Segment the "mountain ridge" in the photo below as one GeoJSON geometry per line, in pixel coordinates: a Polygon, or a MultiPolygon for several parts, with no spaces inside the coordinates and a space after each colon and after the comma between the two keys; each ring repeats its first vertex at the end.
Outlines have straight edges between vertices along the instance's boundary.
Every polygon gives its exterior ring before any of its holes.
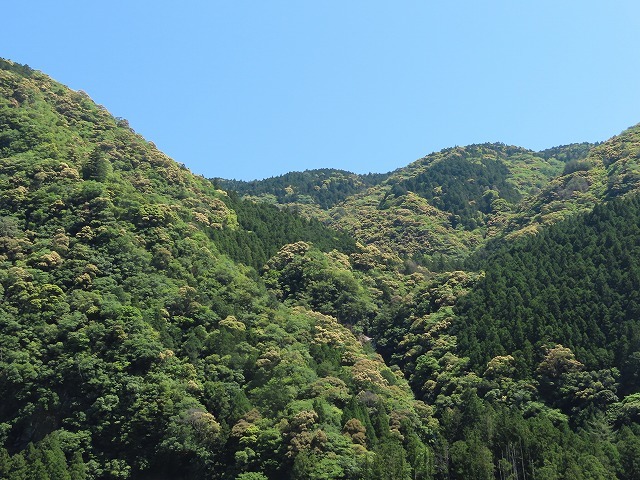
{"type": "Polygon", "coordinates": [[[568,163],[576,164],[581,161],[596,144],[581,143],[555,147],[537,153],[527,149],[498,143],[486,143],[445,149],[426,156],[403,167],[374,178],[374,184],[361,183],[350,192],[340,192],[335,204],[317,203],[311,195],[298,195],[301,189],[310,188],[295,181],[305,181],[321,172],[322,186],[314,185],[317,189],[331,190],[333,172],[359,179],[357,175],[329,169],[287,174],[260,181],[234,183],[216,179],[220,187],[240,187],[238,193],[253,201],[264,201],[296,209],[337,229],[347,232],[364,244],[371,244],[386,251],[393,251],[427,265],[434,265],[430,260],[437,257],[462,258],[484,243],[484,239],[498,235],[519,207],[517,197],[526,198],[545,186],[549,180],[561,174],[568,163]],[[475,186],[478,192],[471,194],[468,185],[451,182],[448,188],[441,183],[447,178],[455,180],[454,168],[469,181],[476,184],[489,165],[496,171],[483,184],[475,186]],[[450,238],[441,244],[428,236],[423,225],[430,231],[439,231],[438,236],[450,238]],[[462,231],[456,228],[459,222],[465,223],[462,231]],[[495,181],[505,182],[499,187],[495,181]],[[495,174],[504,176],[500,181],[495,174]],[[387,210],[382,216],[379,210],[387,210]],[[479,208],[473,206],[483,203],[479,208]]]}

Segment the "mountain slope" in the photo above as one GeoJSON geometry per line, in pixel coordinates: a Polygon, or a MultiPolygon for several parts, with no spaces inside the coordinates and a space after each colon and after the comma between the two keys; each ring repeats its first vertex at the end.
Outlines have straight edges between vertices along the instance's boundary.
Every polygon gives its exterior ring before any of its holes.
{"type": "Polygon", "coordinates": [[[315,205],[321,209],[325,210],[342,201],[349,196],[379,183],[385,179],[390,174],[373,174],[361,175],[337,169],[317,169],[300,172],[290,172],[283,175],[262,180],[246,181],[227,180],[218,178],[212,180],[226,190],[236,191],[240,195],[254,197],[262,201],[293,205],[315,205]]]}
{"type": "Polygon", "coordinates": [[[497,144],[472,145],[447,149],[429,155],[393,172],[381,175],[358,175],[330,169],[294,172],[262,181],[243,182],[214,179],[221,187],[235,191],[247,199],[262,201],[295,208],[307,217],[315,218],[352,235],[362,243],[415,260],[432,268],[464,257],[484,243],[484,239],[500,234],[524,201],[544,188],[550,180],[573,168],[580,169],[593,144],[583,143],[557,147],[537,153],[522,148],[497,144]]]}
{"type": "MultiPolygon", "coordinates": [[[[236,231],[248,249],[266,255],[279,242],[286,243],[290,238],[255,238],[243,225],[261,226],[259,219],[249,221],[246,206],[235,203],[205,179],[192,175],[80,92],[73,92],[43,74],[7,61],[0,61],[0,442],[0,477],[25,478],[28,471],[41,478],[121,478],[309,478],[374,477],[393,468],[419,470],[414,453],[429,451],[423,440],[432,427],[430,408],[414,400],[405,380],[389,368],[333,318],[301,307],[286,307],[267,291],[254,270],[228,259],[223,240],[236,231]],[[261,251],[258,240],[268,243],[261,251]]],[[[334,236],[328,235],[325,247],[333,249],[334,236]]]]}
{"type": "Polygon", "coordinates": [[[562,171],[563,163],[553,157],[545,158],[525,149],[497,144],[486,144],[451,148],[430,155],[394,172],[383,184],[351,197],[331,210],[331,225],[349,232],[362,242],[415,259],[423,263],[438,256],[463,257],[483,244],[486,238],[497,235],[506,223],[521,200],[544,186],[550,179],[562,171]]]}
{"type": "Polygon", "coordinates": [[[635,372],[634,358],[640,357],[640,325],[637,314],[640,310],[637,297],[640,281],[637,260],[640,256],[640,197],[635,195],[598,205],[591,212],[572,217],[540,232],[504,246],[485,260],[486,274],[474,291],[465,298],[460,307],[461,324],[456,329],[463,349],[475,367],[483,367],[493,356],[509,354],[520,355],[523,368],[533,371],[533,360],[523,351],[548,343],[559,343],[571,348],[582,362],[590,368],[617,368],[624,373],[621,383],[629,391],[639,391],[640,387],[635,372]]]}
{"type": "MultiPolygon", "coordinates": [[[[237,480],[294,479],[420,479],[517,478],[636,479],[640,474],[640,402],[637,372],[637,201],[635,197],[636,129],[599,146],[571,145],[537,153],[500,144],[457,147],[438,152],[353,192],[326,211],[311,194],[308,213],[321,212],[359,237],[361,244],[287,211],[242,200],[172,161],[81,92],[73,92],[28,67],[0,60],[0,479],[207,478],[237,480]],[[530,223],[539,212],[526,210],[559,183],[587,174],[598,180],[601,170],[607,177],[578,208],[595,210],[552,225],[530,223]],[[449,261],[473,252],[478,271],[452,271],[449,261]],[[398,253],[426,262],[438,254],[439,274],[398,258],[398,253]],[[539,232],[538,236],[501,236],[507,225],[516,233],[539,232]]],[[[571,194],[559,207],[569,212],[579,196],[571,194]]],[[[303,176],[300,185],[318,186],[303,176]]]]}
{"type": "MultiPolygon", "coordinates": [[[[433,406],[455,468],[440,470],[438,478],[492,478],[499,471],[502,478],[530,477],[571,478],[632,478],[637,473],[632,459],[638,452],[638,361],[637,288],[638,202],[633,181],[633,129],[599,146],[584,144],[560,147],[536,154],[518,148],[486,145],[445,150],[439,158],[419,162],[393,174],[385,183],[349,197],[331,210],[356,235],[372,240],[370,245],[410,252],[407,245],[434,240],[427,247],[476,251],[483,271],[408,275],[397,285],[376,266],[366,266],[365,278],[379,289],[374,313],[366,329],[381,354],[407,376],[417,396],[433,406]],[[625,187],[610,188],[590,197],[593,212],[586,214],[587,202],[563,222],[558,218],[538,230],[539,234],[515,240],[500,236],[526,202],[539,198],[556,182],[565,182],[590,169],[585,168],[603,150],[626,153],[611,162],[616,172],[623,172],[623,181],[608,183],[625,187]],[[492,190],[497,206],[506,207],[500,227],[485,251],[484,239],[464,245],[459,240],[473,238],[479,227],[462,223],[451,229],[452,214],[486,223],[485,229],[498,223],[483,211],[481,195],[492,190]],[[432,195],[434,189],[453,191],[458,202],[447,202],[432,195]]],[[[275,271],[272,286],[289,301],[309,303],[318,302],[316,282],[322,277],[319,259],[310,257],[302,245],[286,253],[287,262],[275,271]]],[[[323,308],[337,308],[328,301],[323,308]]]]}
{"type": "Polygon", "coordinates": [[[567,164],[562,174],[550,182],[537,194],[523,202],[507,230],[513,232],[534,230],[543,225],[548,225],[578,212],[591,210],[597,203],[633,192],[637,192],[640,187],[640,126],[636,125],[591,149],[584,159],[574,159],[567,164]]]}

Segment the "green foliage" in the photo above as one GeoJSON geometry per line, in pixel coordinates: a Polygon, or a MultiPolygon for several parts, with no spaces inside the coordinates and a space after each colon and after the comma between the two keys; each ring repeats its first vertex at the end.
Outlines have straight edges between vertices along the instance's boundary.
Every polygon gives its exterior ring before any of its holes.
{"type": "Polygon", "coordinates": [[[264,474],[256,472],[246,472],[239,474],[236,478],[236,480],[268,480],[268,479],[264,474]]]}
{"type": "Polygon", "coordinates": [[[370,186],[375,185],[385,180],[389,174],[371,174],[359,175],[341,170],[329,169],[319,169],[300,172],[290,172],[283,175],[262,180],[256,180],[248,182],[215,178],[214,182],[226,190],[234,191],[241,195],[246,195],[265,199],[272,195],[279,204],[302,204],[310,202],[316,204],[323,209],[329,209],[349,196],[361,191],[370,186]]]}
{"type": "Polygon", "coordinates": [[[240,228],[232,229],[213,229],[210,233],[212,238],[220,250],[235,260],[247,264],[259,271],[266,263],[283,245],[300,241],[311,242],[318,248],[325,252],[335,249],[350,253],[355,250],[355,243],[348,235],[329,228],[317,220],[303,218],[295,212],[288,210],[282,210],[272,205],[239,199],[236,194],[230,193],[224,200],[225,204],[236,213],[240,228]]]}
{"type": "Polygon", "coordinates": [[[637,269],[638,248],[640,209],[638,196],[596,207],[592,213],[574,218],[538,234],[508,245],[494,253],[486,261],[486,273],[476,289],[459,305],[460,323],[457,329],[461,351],[470,357],[473,365],[481,369],[492,356],[511,353],[525,363],[529,373],[534,369],[533,359],[522,356],[527,344],[540,346],[546,343],[557,343],[568,346],[590,368],[617,368],[625,373],[622,383],[627,391],[640,388],[628,367],[634,353],[640,350],[640,328],[636,313],[640,307],[637,303],[635,293],[639,286],[640,273],[637,269]]]}
{"type": "Polygon", "coordinates": [[[640,186],[640,127],[636,125],[607,141],[589,148],[586,143],[568,147],[566,152],[555,152],[566,162],[563,174],[547,183],[535,195],[523,202],[508,229],[516,235],[536,230],[541,226],[552,224],[579,212],[587,212],[602,201],[637,192],[640,186]]]}
{"type": "MultiPolygon", "coordinates": [[[[503,160],[484,157],[481,147],[471,146],[451,153],[444,152],[447,158],[429,165],[419,173],[395,183],[390,191],[390,195],[401,196],[410,191],[428,200],[435,207],[450,214],[451,225],[454,229],[460,224],[473,231],[482,222],[482,214],[488,214],[492,212],[494,202],[500,197],[512,205],[518,201],[519,195],[514,185],[508,183],[509,169],[503,160]]],[[[381,204],[387,202],[384,197],[381,204]]]]}
{"type": "Polygon", "coordinates": [[[110,164],[105,151],[101,147],[97,147],[92,151],[84,165],[82,167],[82,175],[85,180],[94,180],[100,182],[104,182],[110,172],[110,164]]]}
{"type": "Polygon", "coordinates": [[[0,58],[0,69],[6,70],[14,72],[24,77],[30,77],[34,71],[32,68],[25,64],[25,65],[17,63],[11,61],[6,59],[0,58]]]}
{"type": "Polygon", "coordinates": [[[72,456],[71,462],[69,466],[69,475],[71,480],[85,480],[87,477],[87,468],[82,457],[82,453],[76,450],[72,456]]]}
{"type": "Polygon", "coordinates": [[[305,306],[322,313],[333,316],[345,324],[365,326],[373,315],[375,307],[367,292],[358,281],[349,264],[348,258],[343,254],[334,251],[327,255],[312,248],[310,244],[300,242],[283,247],[267,264],[263,276],[267,286],[275,293],[278,299],[286,303],[305,306]]]}
{"type": "Polygon", "coordinates": [[[0,478],[17,479],[199,478],[257,480],[288,478],[347,479],[638,478],[640,449],[640,330],[638,319],[640,197],[633,195],[640,185],[638,126],[601,145],[575,144],[538,152],[497,144],[448,148],[387,175],[357,175],[335,170],[306,171],[257,182],[209,182],[178,165],[81,92],[73,92],[31,68],[0,59],[0,478]],[[531,236],[513,238],[615,197],[622,197],[531,236]],[[471,252],[477,272],[456,271],[471,252]],[[260,198],[293,208],[284,210],[247,200],[260,198]],[[218,190],[219,185],[236,190],[247,198],[218,190]],[[349,233],[337,233],[322,221],[349,233]]]}
{"type": "Polygon", "coordinates": [[[578,143],[554,147],[538,152],[538,155],[546,159],[550,159],[554,158],[564,163],[568,163],[585,159],[589,154],[592,148],[600,144],[599,143],[595,143],[581,142],[583,143],[578,143]]]}
{"type": "Polygon", "coordinates": [[[368,387],[377,402],[361,406],[368,413],[398,411],[398,433],[419,435],[418,444],[424,447],[423,418],[406,382],[390,375],[385,364],[333,318],[317,312],[325,311],[351,323],[371,315],[373,305],[346,255],[356,250],[353,241],[311,220],[231,197],[169,159],[83,94],[69,90],[40,73],[2,61],[0,65],[0,435],[0,477],[11,479],[219,478],[286,478],[294,474],[315,478],[359,478],[367,446],[353,444],[340,421],[346,402],[368,387]],[[287,242],[309,239],[322,250],[342,249],[342,253],[313,250],[303,299],[293,309],[278,302],[252,268],[234,262],[230,257],[259,268],[287,242]],[[236,239],[246,251],[233,250],[236,239]]]}
{"type": "Polygon", "coordinates": [[[444,265],[453,265],[484,244],[486,239],[500,234],[509,223],[520,204],[562,172],[563,162],[552,157],[545,158],[529,150],[500,144],[483,144],[451,148],[434,153],[392,173],[383,183],[346,198],[344,202],[333,207],[330,211],[332,226],[350,233],[361,243],[375,246],[385,252],[392,252],[430,268],[442,269],[444,265]]]}

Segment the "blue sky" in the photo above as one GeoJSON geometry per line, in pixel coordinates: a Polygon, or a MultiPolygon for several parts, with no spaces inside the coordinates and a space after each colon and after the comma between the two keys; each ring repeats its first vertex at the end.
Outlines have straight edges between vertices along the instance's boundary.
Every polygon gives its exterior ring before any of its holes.
{"type": "Polygon", "coordinates": [[[132,127],[177,161],[204,176],[245,179],[263,178],[295,170],[329,167],[364,173],[391,171],[433,151],[456,145],[498,141],[538,150],[566,143],[603,140],[640,121],[640,2],[575,0],[431,1],[324,0],[320,1],[189,1],[113,0],[109,2],[24,0],[3,5],[3,23],[0,33],[0,56],[37,68],[74,89],[82,89],[114,115],[128,119],[132,127]]]}

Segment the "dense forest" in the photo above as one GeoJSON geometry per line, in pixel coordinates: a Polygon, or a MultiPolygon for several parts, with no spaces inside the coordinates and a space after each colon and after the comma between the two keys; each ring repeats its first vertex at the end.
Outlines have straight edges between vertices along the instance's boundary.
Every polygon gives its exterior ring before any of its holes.
{"type": "Polygon", "coordinates": [[[591,163],[585,159],[594,145],[586,143],[561,146],[539,152],[498,143],[448,148],[429,155],[393,172],[382,175],[360,175],[328,169],[297,172],[259,181],[243,182],[215,179],[218,185],[246,199],[274,204],[282,208],[293,209],[308,218],[315,218],[339,230],[347,232],[362,244],[372,244],[385,251],[396,253],[430,269],[442,270],[455,265],[509,225],[516,230],[525,228],[532,217],[519,212],[522,200],[540,192],[554,178],[571,169],[582,170],[591,163]]]}
{"type": "Polygon", "coordinates": [[[429,468],[426,434],[433,411],[414,399],[405,380],[334,318],[306,307],[282,305],[249,265],[300,235],[327,248],[355,249],[354,243],[320,225],[234,199],[175,163],[80,92],[72,92],[42,74],[6,61],[0,71],[0,249],[0,393],[0,478],[32,478],[371,478],[397,471],[418,472],[429,468]],[[252,256],[237,264],[224,254],[242,255],[228,246],[239,237],[252,256]],[[268,236],[255,238],[272,221],[283,226],[268,236]]]}
{"type": "Polygon", "coordinates": [[[327,209],[344,200],[351,195],[364,190],[370,186],[375,185],[387,178],[390,174],[378,174],[372,173],[360,175],[341,170],[331,169],[318,169],[301,172],[291,172],[283,175],[262,180],[247,181],[227,180],[219,178],[213,179],[213,182],[226,190],[234,191],[241,195],[248,195],[259,198],[263,201],[270,201],[280,204],[316,204],[323,209],[327,209]]]}
{"type": "Polygon", "coordinates": [[[640,479],[640,314],[638,259],[640,255],[640,126],[600,144],[574,144],[536,152],[501,144],[472,145],[438,151],[390,174],[357,175],[331,169],[293,173],[257,182],[211,181],[191,174],[81,92],[73,91],[29,67],[2,60],[0,69],[0,479],[158,479],[207,478],[226,480],[307,479],[640,479]]]}
{"type": "Polygon", "coordinates": [[[240,198],[232,191],[221,199],[236,215],[240,228],[232,229],[210,229],[209,234],[219,250],[238,262],[251,266],[258,270],[284,245],[300,241],[309,241],[323,251],[339,250],[343,252],[353,253],[355,249],[355,241],[345,233],[331,229],[315,218],[307,219],[290,210],[282,209],[267,203],[258,203],[240,198]]]}
{"type": "Polygon", "coordinates": [[[460,320],[458,336],[474,366],[480,367],[495,355],[518,351],[522,357],[518,359],[529,374],[533,372],[532,344],[540,345],[560,339],[578,355],[587,366],[594,368],[615,367],[624,373],[620,383],[629,391],[640,389],[636,373],[640,356],[640,307],[638,296],[640,285],[640,266],[637,261],[640,256],[640,197],[633,197],[596,206],[589,214],[579,215],[549,228],[538,234],[501,247],[484,260],[485,276],[459,306],[460,320]]]}
{"type": "MultiPolygon", "coordinates": [[[[482,158],[476,163],[468,159],[474,156],[473,148],[468,148],[460,155],[452,158],[446,162],[438,162],[418,174],[395,183],[389,193],[397,197],[403,195],[410,191],[426,199],[435,207],[450,214],[451,227],[456,228],[459,224],[472,231],[482,220],[482,214],[489,214],[495,209],[499,199],[512,204],[519,200],[519,195],[514,185],[507,183],[509,169],[502,161],[482,158]]],[[[385,207],[386,197],[381,201],[381,208],[385,207]]]]}

